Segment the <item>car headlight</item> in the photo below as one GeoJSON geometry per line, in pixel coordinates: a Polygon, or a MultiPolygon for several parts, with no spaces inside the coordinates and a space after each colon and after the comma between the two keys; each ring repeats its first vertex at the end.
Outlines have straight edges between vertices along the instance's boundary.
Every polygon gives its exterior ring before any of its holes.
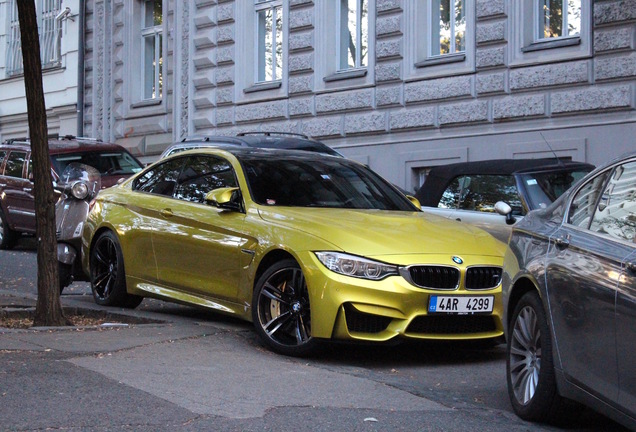
{"type": "Polygon", "coordinates": [[[79,182],[74,183],[71,188],[71,192],[74,197],[79,200],[83,200],[87,197],[89,192],[86,183],[78,181],[79,182]]]}
{"type": "Polygon", "coordinates": [[[367,259],[357,256],[336,252],[314,252],[317,257],[323,265],[332,271],[343,275],[373,280],[380,280],[388,276],[394,275],[398,275],[398,267],[377,261],[367,259]]]}

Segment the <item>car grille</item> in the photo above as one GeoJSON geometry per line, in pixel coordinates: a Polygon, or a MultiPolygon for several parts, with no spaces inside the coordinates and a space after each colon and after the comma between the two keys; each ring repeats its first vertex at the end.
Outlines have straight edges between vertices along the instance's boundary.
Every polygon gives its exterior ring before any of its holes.
{"type": "Polygon", "coordinates": [[[346,324],[349,332],[372,333],[379,333],[385,330],[391,321],[391,318],[369,314],[357,311],[355,308],[349,305],[345,305],[345,314],[346,324]]]}
{"type": "Polygon", "coordinates": [[[490,289],[499,285],[502,275],[502,269],[498,267],[471,267],[467,269],[465,283],[466,289],[472,290],[485,289],[490,289]]]}
{"type": "Polygon", "coordinates": [[[458,269],[452,267],[440,266],[413,266],[408,268],[409,275],[412,283],[419,287],[425,288],[442,289],[456,289],[459,284],[460,273],[458,269]]]}
{"type": "Polygon", "coordinates": [[[445,334],[449,335],[456,334],[470,334],[492,332],[496,330],[496,325],[493,316],[485,316],[449,315],[444,316],[421,316],[414,319],[408,327],[406,332],[414,334],[445,334]]]}

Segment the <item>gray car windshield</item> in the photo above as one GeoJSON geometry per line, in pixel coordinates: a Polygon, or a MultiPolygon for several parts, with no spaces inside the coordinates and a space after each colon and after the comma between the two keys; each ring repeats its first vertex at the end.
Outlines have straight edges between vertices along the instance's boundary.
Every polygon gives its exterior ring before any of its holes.
{"type": "Polygon", "coordinates": [[[334,158],[316,159],[294,158],[248,158],[241,160],[253,200],[259,204],[273,206],[315,207],[415,211],[415,207],[389,184],[376,174],[362,166],[334,158]]]}
{"type": "Polygon", "coordinates": [[[527,192],[528,204],[531,209],[540,209],[545,208],[559,197],[575,183],[589,172],[588,170],[572,170],[568,171],[544,172],[524,174],[520,176],[523,186],[527,192]]]}

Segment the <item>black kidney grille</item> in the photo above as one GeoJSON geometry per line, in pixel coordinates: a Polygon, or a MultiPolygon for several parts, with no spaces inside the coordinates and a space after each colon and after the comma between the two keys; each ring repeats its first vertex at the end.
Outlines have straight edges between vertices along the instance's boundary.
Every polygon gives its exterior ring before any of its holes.
{"type": "Polygon", "coordinates": [[[458,287],[460,274],[459,270],[455,268],[442,266],[413,266],[409,268],[410,277],[413,283],[418,286],[423,288],[444,289],[454,289],[458,287]]]}
{"type": "Polygon", "coordinates": [[[501,281],[502,273],[502,269],[499,267],[469,267],[466,272],[466,279],[465,283],[466,289],[489,289],[498,286],[501,281]]]}

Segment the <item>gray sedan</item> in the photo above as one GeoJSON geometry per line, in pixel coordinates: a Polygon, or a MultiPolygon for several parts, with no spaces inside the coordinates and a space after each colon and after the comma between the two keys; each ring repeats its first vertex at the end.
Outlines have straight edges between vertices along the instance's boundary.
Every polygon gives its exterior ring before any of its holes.
{"type": "Polygon", "coordinates": [[[636,428],[636,152],[591,172],[546,209],[531,212],[514,227],[504,261],[503,289],[504,319],[507,341],[507,372],[508,390],[513,408],[521,418],[534,421],[556,421],[566,413],[571,400],[587,405],[632,429],[636,428]]]}

